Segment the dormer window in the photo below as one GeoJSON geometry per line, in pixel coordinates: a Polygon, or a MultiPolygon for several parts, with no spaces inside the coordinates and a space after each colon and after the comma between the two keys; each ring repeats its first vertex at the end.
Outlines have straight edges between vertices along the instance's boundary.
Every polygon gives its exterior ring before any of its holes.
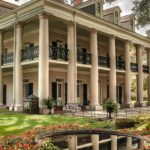
{"type": "Polygon", "coordinates": [[[133,29],[133,24],[134,26],[133,21],[131,18],[130,21],[131,29],[133,29]]]}
{"type": "Polygon", "coordinates": [[[114,23],[117,24],[118,24],[119,20],[119,13],[116,11],[115,10],[114,17],[114,23]]]}
{"type": "Polygon", "coordinates": [[[101,17],[102,13],[102,3],[101,2],[97,2],[96,7],[96,15],[97,17],[101,17]]]}

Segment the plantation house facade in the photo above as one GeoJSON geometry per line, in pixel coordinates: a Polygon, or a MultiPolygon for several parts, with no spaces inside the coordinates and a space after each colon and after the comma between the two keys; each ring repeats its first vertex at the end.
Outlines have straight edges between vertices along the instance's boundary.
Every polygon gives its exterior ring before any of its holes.
{"type": "Polygon", "coordinates": [[[148,87],[147,89],[148,101],[143,101],[144,94],[143,89],[143,82],[145,77],[149,79],[150,55],[150,40],[147,38],[134,32],[134,16],[130,15],[122,17],[120,15],[121,11],[120,7],[116,7],[105,10],[103,8],[103,0],[93,0],[85,2],[75,1],[74,6],[69,5],[59,0],[33,0],[21,6],[14,5],[1,1],[0,4],[0,10],[1,14],[0,19],[0,53],[1,57],[0,64],[0,105],[5,105],[18,111],[23,111],[24,100],[30,95],[33,94],[39,97],[39,107],[42,108],[42,99],[50,96],[57,100],[57,105],[65,105],[69,103],[77,103],[81,105],[85,105],[89,104],[95,107],[95,109],[101,109],[104,99],[109,97],[122,106],[133,107],[139,105],[144,106],[150,103],[150,80],[148,80],[148,87]],[[132,104],[131,99],[131,77],[133,74],[137,80],[137,96],[135,105],[132,104]],[[132,63],[130,53],[133,48],[135,51],[135,62],[132,63]],[[146,64],[144,63],[142,55],[146,53],[146,64]]]}

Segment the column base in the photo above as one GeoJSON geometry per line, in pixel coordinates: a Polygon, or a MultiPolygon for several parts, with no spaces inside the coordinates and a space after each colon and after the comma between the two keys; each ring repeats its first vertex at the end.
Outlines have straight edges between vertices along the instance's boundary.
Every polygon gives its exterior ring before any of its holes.
{"type": "Polygon", "coordinates": [[[128,103],[127,104],[123,104],[122,103],[121,108],[134,108],[134,104],[132,103],[128,103]]]}
{"type": "Polygon", "coordinates": [[[15,105],[14,107],[14,111],[21,112],[23,112],[23,106],[21,105],[15,105]]]}
{"type": "Polygon", "coordinates": [[[136,102],[135,105],[135,107],[146,107],[147,106],[146,102],[136,102]]]}
{"type": "Polygon", "coordinates": [[[150,106],[150,101],[149,101],[145,104],[148,106],[150,106]]]}
{"type": "Polygon", "coordinates": [[[98,105],[94,105],[93,104],[94,108],[95,111],[99,111],[103,110],[103,107],[101,105],[97,104],[98,105]]]}
{"type": "Polygon", "coordinates": [[[2,104],[0,104],[0,108],[6,108],[6,106],[2,104]]]}

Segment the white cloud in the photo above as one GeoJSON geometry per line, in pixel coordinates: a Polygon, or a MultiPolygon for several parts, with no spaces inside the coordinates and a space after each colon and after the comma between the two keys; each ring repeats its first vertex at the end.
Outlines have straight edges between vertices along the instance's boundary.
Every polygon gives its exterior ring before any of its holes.
{"type": "MultiPolygon", "coordinates": [[[[133,6],[132,1],[134,0],[116,0],[116,2],[113,2],[110,6],[108,3],[104,5],[105,10],[107,8],[108,8],[116,6],[119,6],[122,10],[121,16],[122,14],[122,16],[127,15],[132,13],[131,9],[132,9],[133,6]]],[[[18,2],[14,0],[3,0],[5,1],[19,5],[21,5],[29,1],[31,0],[18,0],[18,2]]],[[[143,35],[146,35],[146,30],[150,29],[150,25],[143,28],[139,29],[136,29],[136,33],[137,32],[143,35]]],[[[69,1],[71,0],[67,0],[69,1]]]]}
{"type": "Polygon", "coordinates": [[[21,5],[31,0],[3,0],[17,5],[21,5]]]}

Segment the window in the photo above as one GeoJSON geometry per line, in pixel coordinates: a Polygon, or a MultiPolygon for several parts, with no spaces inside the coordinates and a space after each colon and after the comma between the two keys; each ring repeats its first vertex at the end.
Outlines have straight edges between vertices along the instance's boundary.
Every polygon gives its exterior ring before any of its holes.
{"type": "Polygon", "coordinates": [[[33,94],[33,83],[25,83],[24,86],[24,97],[27,97],[33,94]]]}
{"type": "Polygon", "coordinates": [[[78,83],[77,88],[77,97],[80,97],[80,85],[78,83]]]}
{"type": "Polygon", "coordinates": [[[116,10],[115,12],[114,17],[114,23],[117,24],[118,24],[119,18],[119,14],[116,10]]]}
{"type": "Polygon", "coordinates": [[[61,84],[58,84],[58,97],[61,97],[62,94],[61,89],[61,84]]]}
{"type": "Polygon", "coordinates": [[[101,2],[97,2],[96,9],[96,15],[97,17],[101,17],[102,11],[102,6],[101,2]]]}

